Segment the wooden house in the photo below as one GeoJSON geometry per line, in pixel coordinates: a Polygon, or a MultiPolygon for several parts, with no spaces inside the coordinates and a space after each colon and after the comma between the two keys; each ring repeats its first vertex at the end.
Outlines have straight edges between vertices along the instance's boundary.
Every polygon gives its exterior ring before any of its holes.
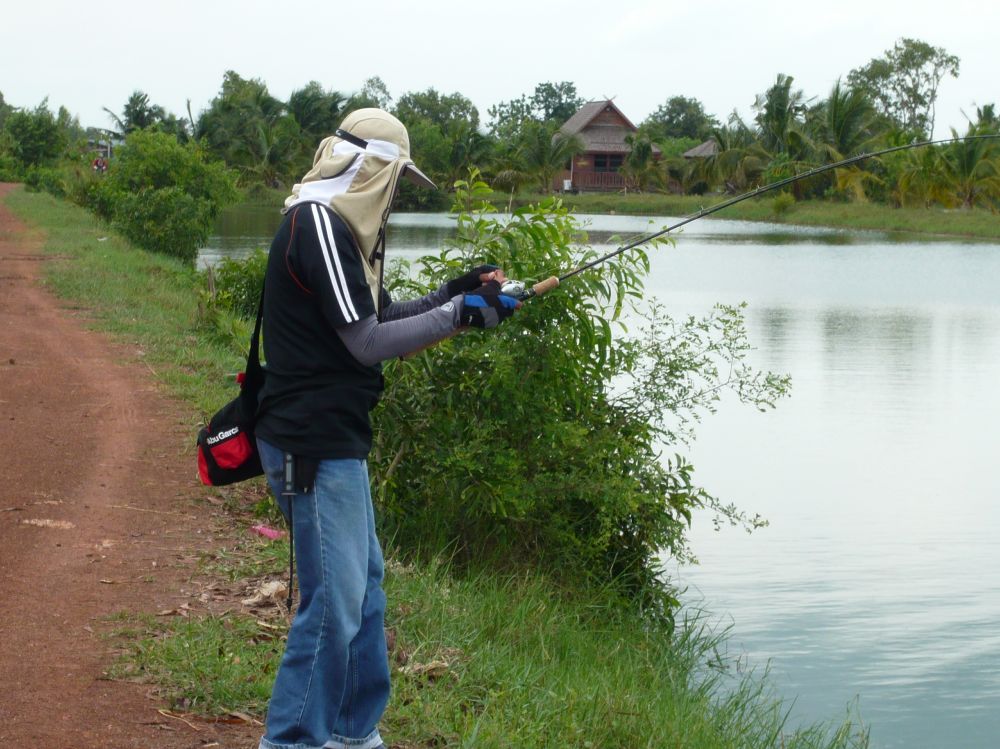
{"type": "MultiPolygon", "coordinates": [[[[577,136],[584,144],[584,151],[572,159],[566,169],[556,177],[555,190],[565,192],[590,191],[617,191],[625,188],[626,181],[620,170],[630,149],[625,139],[638,129],[611,100],[587,102],[561,126],[560,133],[565,136],[577,136]]],[[[653,146],[654,158],[660,158],[660,150],[653,146]]]]}

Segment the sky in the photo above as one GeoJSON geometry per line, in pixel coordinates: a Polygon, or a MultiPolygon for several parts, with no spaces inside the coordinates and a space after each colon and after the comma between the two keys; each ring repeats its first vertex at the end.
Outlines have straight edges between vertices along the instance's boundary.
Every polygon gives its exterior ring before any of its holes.
{"type": "Polygon", "coordinates": [[[442,93],[462,93],[476,105],[484,122],[491,105],[531,93],[539,82],[571,81],[586,100],[609,98],[637,125],[672,95],[698,98],[721,121],[735,110],[748,119],[755,95],[765,92],[780,72],[791,76],[808,97],[825,98],[838,78],[884,54],[901,36],[923,40],[961,58],[960,77],[944,79],[939,89],[935,137],[947,137],[951,126],[963,131],[976,106],[1000,101],[1000,3],[965,0],[932,3],[919,0],[843,0],[825,4],[773,0],[767,3],[727,0],[709,2],[550,0],[488,2],[369,0],[283,3],[246,0],[98,1],[37,0],[23,3],[10,0],[0,15],[0,91],[9,105],[33,108],[46,97],[53,111],[63,105],[86,126],[109,127],[113,124],[103,107],[120,113],[129,95],[138,88],[174,115],[185,116],[189,99],[195,118],[218,92],[227,69],[265,82],[273,96],[283,99],[313,79],[329,89],[352,94],[371,76],[380,76],[393,96],[433,88],[442,93]]]}

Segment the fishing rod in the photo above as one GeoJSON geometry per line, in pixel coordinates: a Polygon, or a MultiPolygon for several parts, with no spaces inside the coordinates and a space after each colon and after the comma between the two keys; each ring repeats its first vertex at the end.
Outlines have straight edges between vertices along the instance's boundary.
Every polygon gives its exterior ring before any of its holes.
{"type": "Polygon", "coordinates": [[[1000,138],[1000,134],[986,134],[925,141],[896,146],[872,152],[866,152],[829,164],[823,165],[760,187],[723,201],[684,218],[673,225],[639,238],[560,276],[552,276],[529,287],[522,281],[508,280],[502,285],[501,292],[522,301],[541,295],[560,285],[564,281],[623,253],[640,246],[694,221],[746,200],[810,177],[835,169],[845,167],[870,158],[874,158],[901,151],[923,147],[972,140],[1000,138]]]}

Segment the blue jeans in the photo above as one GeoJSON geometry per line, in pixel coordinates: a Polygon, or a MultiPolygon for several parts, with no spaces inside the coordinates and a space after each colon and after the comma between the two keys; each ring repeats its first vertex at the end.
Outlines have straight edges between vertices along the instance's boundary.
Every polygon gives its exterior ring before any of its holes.
{"type": "MultiPolygon", "coordinates": [[[[357,459],[321,460],[312,492],[293,496],[292,520],[300,600],[269,702],[265,733],[259,749],[373,749],[382,743],[376,726],[389,699],[389,670],[383,621],[386,601],[382,588],[383,558],[376,536],[366,461],[357,459]]],[[[283,451],[258,438],[262,464],[272,490],[286,519],[289,515],[288,498],[282,497],[283,451]]]]}

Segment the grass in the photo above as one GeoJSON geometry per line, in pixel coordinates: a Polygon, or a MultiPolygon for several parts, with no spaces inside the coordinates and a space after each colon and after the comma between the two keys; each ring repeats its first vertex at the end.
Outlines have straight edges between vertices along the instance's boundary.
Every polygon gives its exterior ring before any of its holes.
{"type": "Polygon", "coordinates": [[[283,650],[283,633],[263,627],[252,618],[241,616],[203,616],[195,618],[177,618],[164,625],[152,618],[122,613],[113,618],[111,636],[125,644],[124,654],[107,673],[111,678],[124,679],[157,685],[161,696],[171,709],[211,716],[239,713],[262,715],[265,711],[277,662],[283,650]]]}
{"type": "MultiPolygon", "coordinates": [[[[897,208],[871,203],[843,203],[821,200],[815,200],[786,204],[774,195],[765,195],[722,210],[710,218],[771,222],[852,229],[902,232],[913,235],[948,236],[988,239],[1000,239],[1000,221],[995,213],[984,209],[958,210],[938,208],[897,208]]],[[[561,196],[566,204],[579,213],[673,216],[680,217],[690,215],[721,202],[729,197],[720,195],[692,196],[652,194],[586,193],[561,196]]],[[[540,201],[542,195],[522,195],[515,199],[514,206],[540,201]]]]}
{"type": "MultiPolygon", "coordinates": [[[[395,692],[382,726],[396,747],[704,747],[833,748],[867,746],[866,731],[853,716],[801,728],[788,725],[788,706],[774,695],[766,672],[745,673],[726,651],[726,633],[714,632],[698,615],[680,622],[673,633],[657,629],[612,606],[599,591],[561,588],[541,574],[454,573],[444,562],[407,566],[389,561],[386,582],[395,692]]],[[[240,368],[241,357],[199,302],[201,283],[195,272],[178,262],[132,249],[84,211],[46,196],[16,191],[7,197],[7,206],[44,234],[44,247],[54,258],[46,267],[46,283],[71,304],[86,311],[93,326],[134,347],[166,391],[189,406],[191,435],[201,418],[234,395],[225,375],[240,368]]],[[[264,611],[240,609],[235,591],[229,600],[166,617],[124,611],[111,622],[124,653],[111,674],[154,684],[172,708],[206,716],[237,712],[262,717],[288,622],[277,604],[264,611]]],[[[284,577],[288,541],[268,543],[242,538],[202,561],[201,573],[219,581],[215,590],[229,589],[226,582],[284,577]]],[[[251,485],[245,502],[225,505],[235,516],[233,526],[248,524],[247,509],[260,501],[260,487],[251,485]]]]}
{"type": "MultiPolygon", "coordinates": [[[[728,749],[739,747],[825,748],[866,746],[866,731],[854,715],[837,722],[794,728],[787,723],[788,707],[772,694],[766,674],[742,671],[739,660],[726,654],[725,633],[714,632],[699,616],[680,623],[672,637],[641,626],[599,594],[560,590],[540,575],[453,574],[444,563],[410,566],[389,562],[385,586],[390,603],[386,623],[390,636],[394,695],[380,729],[404,747],[688,747],[728,749]]],[[[262,716],[285,630],[250,617],[225,615],[155,622],[147,618],[124,619],[129,635],[127,656],[111,674],[158,684],[172,709],[220,715],[234,712],[262,716]]]]}

